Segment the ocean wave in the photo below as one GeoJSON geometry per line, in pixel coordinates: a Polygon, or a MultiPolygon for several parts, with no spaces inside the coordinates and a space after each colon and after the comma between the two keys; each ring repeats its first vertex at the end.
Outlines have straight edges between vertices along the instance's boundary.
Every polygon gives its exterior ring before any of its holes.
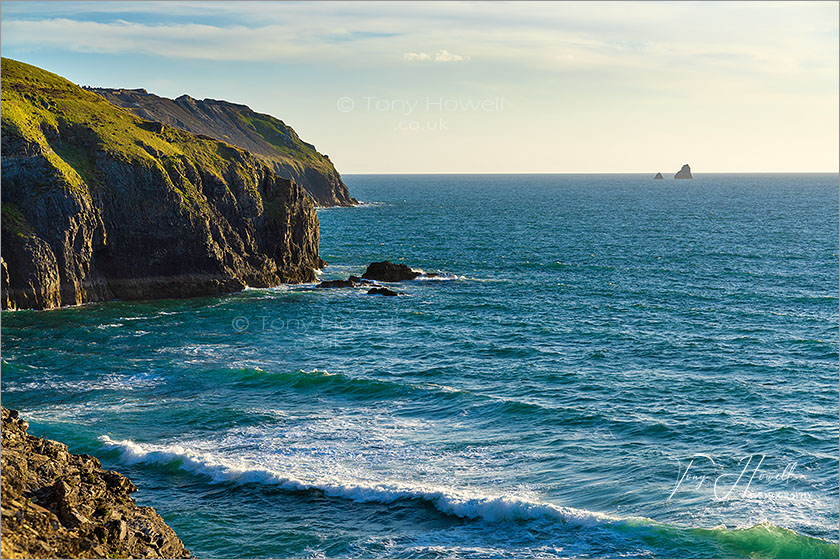
{"type": "Polygon", "coordinates": [[[644,517],[621,517],[514,496],[487,494],[432,485],[414,485],[387,480],[375,483],[357,482],[333,478],[311,480],[238,461],[234,461],[183,446],[137,443],[130,440],[115,440],[104,434],[99,439],[107,449],[117,451],[123,463],[156,465],[168,469],[175,469],[207,477],[215,484],[265,484],[296,492],[320,492],[326,496],[361,503],[390,504],[401,501],[418,501],[431,505],[442,514],[489,523],[539,521],[560,524],[571,529],[588,528],[612,534],[627,544],[627,539],[660,549],[665,556],[679,557],[702,550],[709,551],[716,557],[815,558],[838,558],[838,543],[802,534],[765,522],[748,527],[734,528],[720,527],[710,528],[684,527],[663,523],[644,517]]]}
{"type": "Polygon", "coordinates": [[[587,525],[619,519],[604,514],[528,500],[517,496],[489,495],[455,490],[439,486],[413,486],[391,481],[383,481],[374,485],[336,479],[332,480],[310,481],[291,475],[226,459],[180,445],[141,444],[130,440],[114,440],[105,434],[98,438],[106,448],[119,451],[122,462],[129,464],[142,463],[172,467],[199,475],[207,476],[215,483],[247,484],[251,483],[266,484],[292,491],[318,491],[329,497],[341,498],[362,503],[372,502],[390,504],[399,501],[419,500],[430,504],[441,513],[467,519],[481,519],[492,522],[548,518],[579,525],[587,525]]]}

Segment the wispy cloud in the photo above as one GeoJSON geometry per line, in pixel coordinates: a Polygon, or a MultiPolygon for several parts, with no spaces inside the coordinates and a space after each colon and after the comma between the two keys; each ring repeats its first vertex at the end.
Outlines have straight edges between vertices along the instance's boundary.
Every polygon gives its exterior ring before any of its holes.
{"type": "Polygon", "coordinates": [[[441,50],[432,55],[424,52],[417,53],[413,52],[408,52],[403,55],[403,60],[411,62],[422,62],[426,61],[441,62],[461,62],[470,60],[470,56],[464,56],[452,53],[446,50],[441,50]]]}
{"type": "Polygon", "coordinates": [[[768,169],[784,169],[786,161],[801,161],[801,169],[827,167],[806,162],[837,161],[838,4],[826,2],[634,2],[629,10],[625,2],[111,2],[4,2],[0,36],[4,55],[41,65],[84,83],[149,87],[166,82],[159,93],[209,95],[236,100],[303,123],[320,133],[313,137],[359,169],[380,169],[385,160],[396,170],[415,169],[418,150],[432,150],[438,169],[531,168],[536,158],[557,166],[560,153],[578,168],[603,169],[600,157],[610,151],[616,169],[633,169],[670,151],[681,161],[684,144],[718,162],[719,168],[762,167],[741,161],[751,153],[757,162],[772,158],[768,169]],[[424,98],[430,93],[458,100],[505,96],[505,112],[444,114],[460,131],[424,145],[421,134],[390,136],[392,112],[367,109],[371,99],[388,103],[424,98]],[[352,126],[340,126],[324,111],[345,95],[356,100],[356,111],[340,114],[343,119],[357,119],[352,126]],[[470,162],[461,155],[466,141],[472,146],[470,162]],[[408,137],[418,142],[410,147],[400,143],[408,137]]]}
{"type": "Polygon", "coordinates": [[[26,3],[3,4],[2,46],[33,51],[51,49],[89,53],[139,53],[177,59],[261,61],[291,59],[302,62],[315,60],[378,66],[399,60],[393,53],[403,53],[403,62],[463,62],[472,57],[550,70],[585,68],[659,68],[668,71],[691,58],[692,71],[731,67],[736,71],[778,73],[801,65],[819,66],[833,72],[837,65],[836,48],[836,5],[818,3],[802,7],[779,3],[762,4],[756,8],[743,3],[707,4],[656,2],[634,4],[634,10],[613,9],[610,2],[536,3],[483,3],[443,2],[401,2],[396,5],[377,3],[237,3],[131,2],[47,3],[29,9],[26,3]],[[446,50],[418,51],[418,45],[446,45],[446,50]],[[802,15],[824,11],[824,17],[802,15]],[[785,33],[768,33],[767,29],[783,29],[785,33]]]}

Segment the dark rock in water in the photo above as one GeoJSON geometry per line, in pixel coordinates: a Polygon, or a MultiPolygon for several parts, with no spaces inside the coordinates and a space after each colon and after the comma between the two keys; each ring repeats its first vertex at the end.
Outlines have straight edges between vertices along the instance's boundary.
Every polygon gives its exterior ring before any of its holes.
{"type": "Polygon", "coordinates": [[[422,274],[413,270],[405,264],[397,264],[386,261],[382,262],[375,262],[370,264],[362,277],[363,279],[376,280],[386,282],[396,282],[415,279],[422,274]]]}
{"type": "Polygon", "coordinates": [[[405,294],[402,292],[397,292],[384,287],[377,287],[375,288],[371,288],[367,293],[371,295],[396,296],[405,294]]]}
{"type": "Polygon", "coordinates": [[[655,175],[654,179],[664,179],[663,175],[659,172],[655,175]]]}
{"type": "Polygon", "coordinates": [[[373,285],[376,283],[375,282],[355,276],[351,276],[347,279],[361,285],[373,285]]]}
{"type": "Polygon", "coordinates": [[[423,276],[427,278],[434,278],[442,276],[438,273],[434,273],[434,272],[432,273],[425,273],[423,276]]]}
{"type": "Polygon", "coordinates": [[[0,472],[2,487],[2,541],[0,553],[3,558],[186,558],[191,556],[175,533],[151,507],[138,507],[130,494],[137,490],[130,480],[116,472],[102,469],[99,460],[88,455],[69,454],[66,445],[26,434],[28,425],[15,411],[2,408],[2,455],[0,472]]]}
{"type": "Polygon", "coordinates": [[[319,224],[313,201],[298,184],[280,177],[251,153],[216,140],[206,140],[173,127],[147,122],[58,76],[29,65],[3,58],[2,179],[2,262],[2,307],[43,309],[113,299],[143,299],[213,295],[252,287],[315,281],[315,269],[324,265],[318,254],[319,224]]]}
{"type": "Polygon", "coordinates": [[[675,179],[693,179],[691,172],[689,164],[684,164],[680,170],[675,174],[675,179]]]}
{"type": "Polygon", "coordinates": [[[337,288],[356,287],[356,282],[349,280],[334,280],[332,281],[325,281],[320,283],[315,287],[320,288],[337,288]]]}

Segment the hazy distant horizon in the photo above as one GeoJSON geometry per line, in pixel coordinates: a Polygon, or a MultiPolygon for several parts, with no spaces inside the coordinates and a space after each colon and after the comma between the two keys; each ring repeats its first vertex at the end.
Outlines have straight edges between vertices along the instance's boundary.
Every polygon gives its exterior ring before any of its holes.
{"type": "MultiPolygon", "coordinates": [[[[457,172],[439,171],[417,172],[396,172],[362,172],[342,173],[342,176],[367,175],[648,175],[655,175],[657,171],[650,172],[644,171],[612,171],[608,172],[592,171],[575,172],[571,171],[552,171],[548,172],[536,171],[527,171],[473,172],[469,171],[457,172]]],[[[692,175],[696,178],[701,175],[805,175],[809,174],[818,175],[840,175],[840,171],[705,171],[701,173],[696,171],[692,167],[692,175]]],[[[676,171],[670,175],[663,173],[664,180],[673,179],[676,171]]]]}
{"type": "Polygon", "coordinates": [[[840,166],[838,72],[838,2],[374,2],[3,2],[2,55],[44,68],[85,86],[143,89],[165,97],[188,96],[232,101],[280,118],[331,159],[340,173],[512,172],[570,173],[629,172],[674,174],[686,161],[698,172],[720,172],[836,172],[840,166]]]}

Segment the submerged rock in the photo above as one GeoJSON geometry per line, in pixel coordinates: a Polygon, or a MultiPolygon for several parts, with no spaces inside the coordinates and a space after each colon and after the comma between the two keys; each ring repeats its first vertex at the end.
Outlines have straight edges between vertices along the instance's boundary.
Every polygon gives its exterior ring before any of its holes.
{"type": "Polygon", "coordinates": [[[691,172],[689,164],[684,164],[680,170],[675,174],[675,179],[693,179],[691,172]]]}
{"type": "Polygon", "coordinates": [[[663,174],[662,176],[661,172],[659,172],[655,175],[654,179],[664,179],[663,174]]]}
{"type": "Polygon", "coordinates": [[[366,294],[372,295],[395,296],[402,295],[406,295],[402,292],[397,292],[387,288],[383,287],[378,287],[372,288],[366,294]]]}
{"type": "Polygon", "coordinates": [[[370,264],[362,277],[363,279],[376,280],[386,282],[396,282],[415,279],[422,274],[413,270],[405,264],[396,264],[389,261],[383,261],[381,262],[375,262],[370,264]]]}
{"type": "Polygon", "coordinates": [[[1,553],[3,558],[189,558],[190,554],[176,534],[151,507],[139,507],[129,495],[137,490],[130,480],[116,472],[102,469],[99,460],[89,455],[76,455],[68,452],[66,444],[26,434],[28,424],[20,418],[17,411],[2,408],[2,536],[1,553]]]}

